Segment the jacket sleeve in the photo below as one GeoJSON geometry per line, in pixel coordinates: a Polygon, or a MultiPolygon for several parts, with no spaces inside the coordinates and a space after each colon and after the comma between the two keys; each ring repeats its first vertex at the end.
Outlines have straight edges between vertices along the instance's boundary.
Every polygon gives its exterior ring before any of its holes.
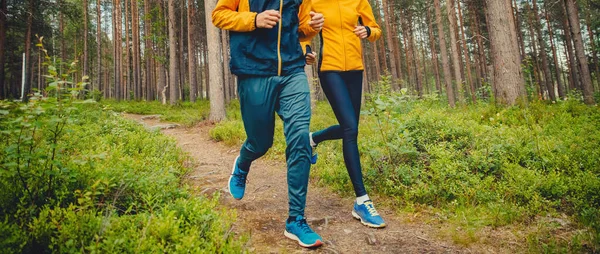
{"type": "Polygon", "coordinates": [[[212,21],[215,26],[221,29],[239,32],[249,32],[256,29],[255,20],[258,13],[250,12],[248,0],[218,0],[216,7],[212,12],[212,21]]]}
{"type": "Polygon", "coordinates": [[[376,23],[374,15],[371,7],[368,1],[369,0],[360,0],[360,3],[357,10],[363,22],[363,25],[368,27],[370,30],[370,34],[368,38],[368,40],[372,42],[378,40],[381,36],[382,32],[380,26],[376,23]]]}
{"type": "Polygon", "coordinates": [[[298,13],[299,23],[299,37],[301,41],[310,41],[314,36],[318,34],[318,31],[316,31],[308,24],[311,20],[310,14],[312,7],[312,0],[303,0],[298,13]]]}

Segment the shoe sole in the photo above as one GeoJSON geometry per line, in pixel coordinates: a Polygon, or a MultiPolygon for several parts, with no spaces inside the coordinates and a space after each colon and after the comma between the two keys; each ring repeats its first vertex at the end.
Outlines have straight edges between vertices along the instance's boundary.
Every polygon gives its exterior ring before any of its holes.
{"type": "Polygon", "coordinates": [[[360,220],[361,223],[366,226],[373,228],[382,228],[386,227],[386,224],[384,223],[379,225],[373,224],[366,222],[353,210],[352,213],[352,215],[355,219],[360,220]]]}
{"type": "Polygon", "coordinates": [[[317,240],[315,243],[311,244],[305,244],[295,235],[291,233],[287,232],[287,230],[284,231],[284,236],[285,236],[290,239],[298,242],[299,245],[303,247],[308,248],[318,247],[322,245],[322,244],[321,240],[317,240]]]}
{"type": "Polygon", "coordinates": [[[228,190],[230,194],[233,198],[237,200],[240,200],[244,197],[237,199],[239,198],[235,198],[232,193],[230,188],[233,175],[235,171],[236,164],[239,157],[240,156],[237,156],[234,161],[231,174],[228,183],[228,190]]]}

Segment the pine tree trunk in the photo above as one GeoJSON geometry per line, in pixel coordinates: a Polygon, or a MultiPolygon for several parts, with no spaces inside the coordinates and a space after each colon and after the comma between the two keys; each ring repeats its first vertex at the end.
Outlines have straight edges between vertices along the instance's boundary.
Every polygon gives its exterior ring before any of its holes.
{"type": "MultiPolygon", "coordinates": [[[[7,88],[5,81],[5,66],[6,30],[7,22],[6,15],[0,15],[0,100],[9,98],[7,88]]],[[[0,0],[0,13],[7,13],[7,0],[0,0]]]]}
{"type": "Polygon", "coordinates": [[[569,23],[568,15],[565,2],[560,0],[563,10],[564,15],[563,20],[563,29],[566,47],[566,51],[568,56],[569,68],[569,77],[570,87],[569,85],[570,90],[581,89],[581,83],[578,66],[573,47],[573,42],[570,30],[571,30],[569,23]]]}
{"type": "Polygon", "coordinates": [[[455,98],[451,75],[450,64],[448,57],[445,37],[444,28],[442,23],[443,17],[441,13],[441,8],[439,0],[434,0],[434,3],[436,15],[436,23],[438,31],[439,42],[441,59],[442,60],[444,79],[446,87],[446,91],[450,107],[455,107],[455,98]]]}
{"type": "Polygon", "coordinates": [[[452,61],[454,72],[454,76],[456,81],[457,95],[459,102],[462,103],[465,101],[461,70],[462,63],[462,59],[460,55],[460,48],[458,43],[456,34],[457,32],[457,22],[455,9],[454,0],[448,0],[446,5],[449,22],[450,22],[449,27],[450,38],[451,42],[450,46],[452,55],[452,61]]]}
{"type": "Polygon", "coordinates": [[[35,12],[34,4],[34,0],[29,0],[28,14],[27,21],[27,30],[25,40],[25,62],[26,60],[25,67],[26,65],[25,77],[21,77],[25,79],[24,91],[22,91],[23,98],[21,98],[23,102],[27,102],[29,93],[31,88],[31,73],[32,69],[31,58],[32,30],[33,20],[33,16],[35,12]]]}
{"type": "Polygon", "coordinates": [[[556,101],[556,96],[554,87],[552,81],[550,66],[547,58],[546,51],[546,45],[543,39],[541,29],[541,24],[537,6],[537,1],[533,0],[533,8],[534,16],[535,20],[534,25],[536,28],[538,41],[540,48],[540,57],[542,61],[542,70],[544,77],[544,81],[549,97],[550,101],[556,101]]]}
{"type": "Polygon", "coordinates": [[[519,17],[519,10],[517,2],[517,0],[514,0],[514,5],[512,5],[514,9],[513,13],[517,29],[518,40],[520,49],[521,59],[525,59],[526,54],[525,51],[525,47],[523,33],[521,29],[521,23],[519,17]]]}
{"type": "Polygon", "coordinates": [[[434,73],[435,82],[435,86],[438,94],[442,92],[441,88],[440,77],[439,68],[439,64],[435,42],[433,30],[433,20],[431,16],[431,10],[432,9],[428,8],[427,13],[428,32],[430,43],[431,52],[432,58],[432,65],[434,73]]]}
{"type": "Polygon", "coordinates": [[[476,103],[476,93],[471,71],[471,62],[470,55],[468,51],[466,36],[464,28],[465,24],[463,19],[462,10],[460,2],[460,0],[457,0],[457,6],[460,23],[461,23],[460,30],[462,37],[462,44],[465,61],[465,66],[467,78],[467,82],[466,83],[470,88],[470,92],[471,98],[473,103],[476,103]]]}
{"type": "Polygon", "coordinates": [[[134,89],[135,99],[138,100],[142,99],[142,92],[141,71],[140,36],[139,23],[140,25],[139,15],[139,11],[137,3],[138,0],[132,0],[131,5],[132,20],[131,24],[132,24],[133,56],[133,83],[134,89]]]}
{"type": "Polygon", "coordinates": [[[377,42],[371,42],[371,44],[373,51],[376,74],[375,80],[380,80],[381,76],[380,56],[379,55],[377,47],[377,42]]]}
{"type": "MultiPolygon", "coordinates": [[[[393,34],[392,34],[390,22],[385,22],[386,36],[386,37],[389,53],[390,68],[392,76],[392,88],[398,90],[398,82],[397,84],[398,77],[395,59],[394,60],[393,34]]],[[[382,7],[384,11],[384,15],[387,17],[391,17],[387,1],[389,0],[382,0],[382,7]]]]}
{"type": "Polygon", "coordinates": [[[188,17],[187,21],[188,29],[188,66],[189,70],[188,73],[189,77],[190,95],[190,101],[195,103],[197,96],[197,92],[196,69],[196,57],[195,48],[196,50],[195,36],[194,31],[195,33],[194,25],[192,21],[195,19],[195,4],[193,0],[188,0],[188,17]]]}
{"type": "MultiPolygon", "coordinates": [[[[88,76],[88,45],[88,8],[89,8],[87,0],[83,0],[84,18],[84,29],[83,44],[84,42],[83,49],[83,76],[82,76],[85,82],[86,82],[90,79],[84,78],[88,76]]],[[[86,89],[90,89],[86,85],[85,89],[86,89]]]]}
{"type": "Polygon", "coordinates": [[[393,39],[392,42],[394,49],[394,53],[395,61],[397,64],[396,66],[398,78],[398,88],[401,88],[402,84],[402,80],[404,79],[402,71],[402,64],[400,54],[401,56],[401,48],[402,46],[400,42],[400,38],[397,36],[400,34],[398,29],[398,25],[400,22],[399,18],[396,14],[393,7],[395,5],[391,4],[393,5],[389,6],[389,11],[390,15],[392,15],[394,22],[391,22],[392,24],[393,39]]]}
{"type": "Polygon", "coordinates": [[[220,31],[222,48],[223,70],[223,75],[224,93],[225,103],[227,104],[231,100],[230,93],[230,79],[229,81],[230,76],[228,74],[228,57],[229,57],[226,44],[228,40],[227,39],[227,31],[223,30],[220,31]]]}
{"type": "Polygon", "coordinates": [[[223,72],[221,58],[222,47],[218,29],[212,24],[211,12],[208,10],[213,10],[216,5],[216,0],[204,0],[206,13],[205,14],[207,34],[207,42],[208,62],[210,85],[209,89],[210,99],[210,110],[209,121],[218,122],[226,118],[225,103],[223,89],[224,84],[223,79],[223,72]]]}
{"type": "Polygon", "coordinates": [[[409,19],[407,11],[402,12],[403,17],[401,21],[402,21],[402,28],[404,36],[403,37],[404,41],[404,45],[406,45],[406,63],[408,79],[407,79],[409,87],[413,87],[416,86],[416,71],[413,64],[414,62],[414,52],[413,43],[411,43],[413,37],[410,26],[411,22],[409,19]]]}
{"type": "MultiPolygon", "coordinates": [[[[594,62],[596,79],[598,87],[600,88],[600,65],[598,57],[597,47],[595,39],[595,34],[592,28],[592,21],[590,13],[590,10],[591,6],[588,6],[588,8],[586,12],[586,23],[588,34],[590,41],[590,46],[592,53],[592,58],[594,62]]],[[[589,1],[588,4],[590,4],[589,1]]]]}
{"type": "Polygon", "coordinates": [[[497,102],[503,104],[514,105],[521,101],[525,102],[526,98],[519,51],[516,27],[513,19],[510,0],[486,0],[487,6],[488,25],[490,34],[490,41],[492,52],[492,59],[494,67],[494,78],[493,80],[496,84],[496,94],[497,102]]]}
{"type": "Polygon", "coordinates": [[[146,94],[145,99],[148,101],[154,100],[154,93],[153,88],[155,87],[154,70],[154,47],[152,37],[152,17],[150,13],[151,8],[151,2],[148,0],[144,0],[144,28],[145,42],[144,49],[145,71],[145,92],[146,94]]]}
{"type": "Polygon", "coordinates": [[[178,61],[179,63],[177,52],[177,36],[176,23],[178,19],[176,17],[175,4],[175,0],[168,0],[168,14],[169,36],[169,98],[169,102],[172,106],[177,102],[178,84],[179,75],[178,68],[178,61]]]}
{"type": "Polygon", "coordinates": [[[125,11],[124,15],[125,23],[125,29],[124,33],[125,37],[125,54],[126,60],[123,62],[124,66],[123,71],[124,69],[124,76],[125,84],[123,88],[123,95],[124,100],[129,100],[130,98],[131,84],[132,86],[131,77],[132,72],[131,69],[131,58],[132,60],[131,53],[130,28],[130,13],[129,6],[130,2],[128,0],[124,0],[123,2],[125,6],[125,11]]]}
{"type": "Polygon", "coordinates": [[[96,42],[97,46],[96,52],[97,62],[97,77],[96,81],[95,79],[96,85],[97,83],[96,88],[99,90],[104,90],[102,86],[102,35],[101,6],[101,0],[97,0],[96,4],[97,26],[96,42]]]}
{"type": "Polygon", "coordinates": [[[178,94],[177,98],[183,101],[187,100],[185,98],[184,87],[187,82],[187,77],[186,70],[187,72],[185,57],[184,51],[185,53],[186,51],[184,47],[185,41],[185,37],[184,32],[186,28],[183,26],[187,23],[184,20],[185,15],[183,14],[184,12],[183,6],[185,6],[185,2],[182,6],[180,3],[180,0],[177,0],[179,11],[177,14],[179,18],[180,17],[178,30],[179,34],[178,38],[178,50],[177,55],[178,53],[179,66],[178,70],[179,78],[178,94]]]}
{"type": "Polygon", "coordinates": [[[549,33],[550,45],[552,52],[553,56],[553,60],[555,68],[556,77],[558,94],[560,99],[564,99],[565,98],[565,94],[563,86],[561,79],[561,71],[558,60],[557,51],[554,42],[554,35],[553,30],[551,24],[550,17],[548,11],[548,3],[546,3],[545,6],[545,14],[548,31],[549,33]]]}
{"type": "Polygon", "coordinates": [[[581,72],[582,80],[582,87],[584,98],[584,102],[589,105],[595,104],[593,96],[593,87],[590,73],[582,37],[577,7],[574,0],[565,0],[567,8],[569,21],[570,26],[578,61],[581,72]]]}

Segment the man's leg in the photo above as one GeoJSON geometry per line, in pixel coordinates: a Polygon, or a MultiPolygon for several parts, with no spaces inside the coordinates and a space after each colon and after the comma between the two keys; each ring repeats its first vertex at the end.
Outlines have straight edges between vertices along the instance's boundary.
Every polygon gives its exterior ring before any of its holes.
{"type": "Polygon", "coordinates": [[[240,154],[234,162],[232,172],[228,182],[229,191],[233,198],[238,199],[242,199],[245,193],[246,181],[249,169],[252,162],[265,154],[272,145],[273,141],[274,121],[274,110],[277,99],[275,92],[276,84],[272,78],[252,77],[239,79],[238,93],[240,98],[240,104],[243,122],[247,136],[247,139],[241,148],[240,154]]]}
{"type": "Polygon", "coordinates": [[[276,109],[284,124],[284,132],[287,144],[286,153],[288,172],[289,217],[286,223],[286,228],[284,235],[289,238],[297,241],[302,247],[314,247],[322,245],[323,239],[309,227],[304,216],[304,212],[306,201],[307,189],[310,167],[310,159],[311,151],[309,139],[309,128],[311,112],[310,103],[310,94],[306,76],[304,72],[286,76],[281,78],[281,91],[279,95],[279,102],[276,109]]]}
{"type": "Polygon", "coordinates": [[[247,136],[247,138],[241,148],[238,163],[239,167],[244,171],[248,172],[252,162],[264,155],[273,144],[274,124],[275,119],[274,116],[275,107],[277,100],[277,83],[274,77],[249,77],[245,78],[240,78],[238,82],[238,91],[242,118],[247,136]]]}

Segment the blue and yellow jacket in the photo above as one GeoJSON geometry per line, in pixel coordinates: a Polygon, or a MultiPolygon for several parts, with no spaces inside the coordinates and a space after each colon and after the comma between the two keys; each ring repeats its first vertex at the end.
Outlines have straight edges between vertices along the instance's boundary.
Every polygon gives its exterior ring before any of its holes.
{"type": "Polygon", "coordinates": [[[218,28],[230,31],[230,44],[231,56],[230,67],[233,74],[240,76],[277,76],[288,75],[303,71],[305,64],[305,58],[300,43],[300,39],[312,37],[318,33],[309,26],[311,5],[311,0],[219,0],[212,14],[213,24],[218,28]],[[267,10],[278,10],[281,15],[281,19],[276,26],[270,29],[256,28],[256,18],[257,14],[267,10]]]}

